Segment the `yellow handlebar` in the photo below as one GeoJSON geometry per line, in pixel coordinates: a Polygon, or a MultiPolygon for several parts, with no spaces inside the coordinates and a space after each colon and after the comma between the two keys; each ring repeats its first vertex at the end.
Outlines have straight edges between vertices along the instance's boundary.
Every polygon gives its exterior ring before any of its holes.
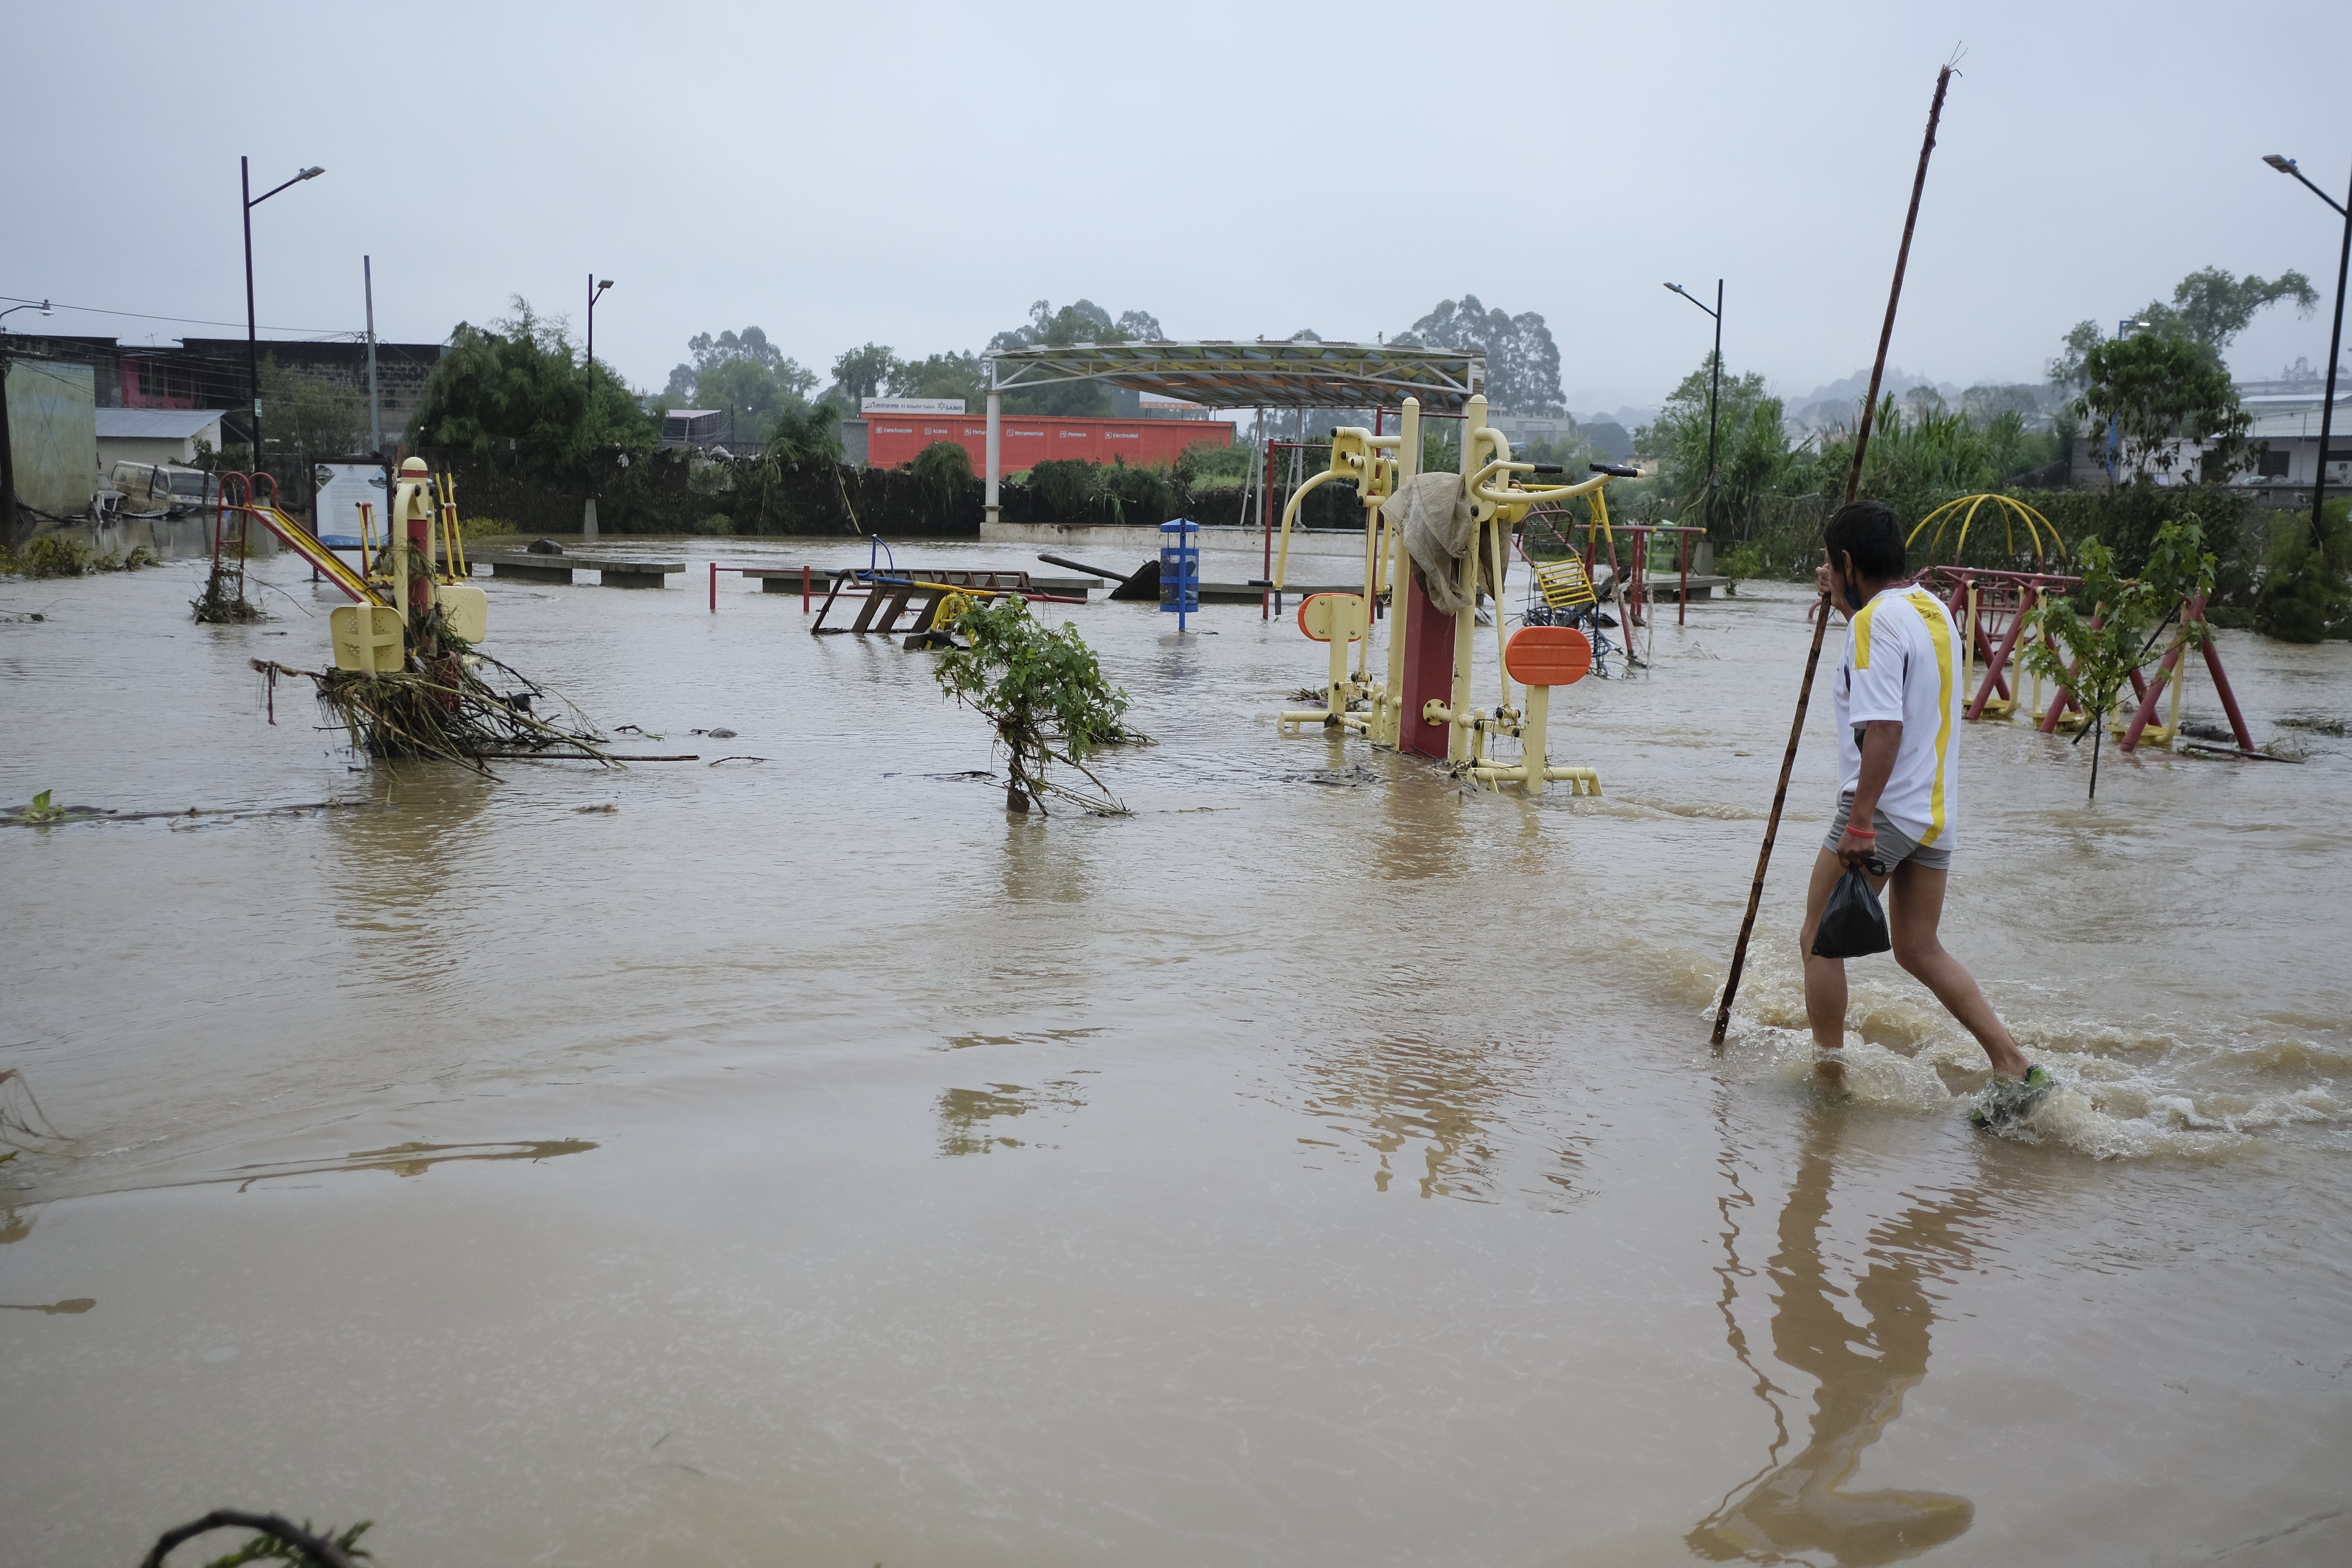
{"type": "Polygon", "coordinates": [[[1281,538],[1273,584],[1275,593],[1282,592],[1286,579],[1287,540],[1293,519],[1307,494],[1324,482],[1339,476],[1333,469],[1327,469],[1303,481],[1286,506],[1281,521],[1281,538]]]}

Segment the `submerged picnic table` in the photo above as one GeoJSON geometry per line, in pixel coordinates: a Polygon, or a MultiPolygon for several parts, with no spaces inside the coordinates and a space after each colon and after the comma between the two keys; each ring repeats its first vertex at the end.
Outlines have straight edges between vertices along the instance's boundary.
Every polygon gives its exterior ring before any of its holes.
{"type": "Polygon", "coordinates": [[[613,556],[592,555],[566,551],[561,553],[539,553],[523,551],[473,552],[471,562],[489,564],[494,577],[541,583],[572,584],[574,570],[600,571],[603,586],[662,589],[666,575],[681,574],[687,569],[684,562],[667,562],[613,556]]]}

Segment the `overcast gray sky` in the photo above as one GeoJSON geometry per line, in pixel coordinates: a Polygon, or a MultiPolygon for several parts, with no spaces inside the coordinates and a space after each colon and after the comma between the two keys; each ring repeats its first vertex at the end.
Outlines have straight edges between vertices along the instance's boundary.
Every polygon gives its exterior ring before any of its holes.
{"type": "MultiPolygon", "coordinates": [[[[2258,161],[2284,151],[2334,194],[2352,165],[2352,5],[2126,4],[1531,5],[28,5],[9,18],[0,294],[242,325],[236,157],[251,155],[257,192],[313,162],[329,171],[255,211],[259,319],[272,328],[355,330],[362,322],[361,254],[373,255],[379,333],[420,342],[503,314],[515,293],[579,325],[589,270],[617,280],[597,312],[597,349],[637,384],[658,388],[694,332],[757,324],[811,368],[869,339],[909,354],[980,347],[1039,298],[1150,310],[1178,337],[1392,334],[1447,296],[1546,315],[1561,346],[1571,409],[1655,401],[1705,354],[1707,321],[1659,284],[1727,281],[1726,360],[1795,396],[1869,363],[1935,69],[1965,44],[1931,174],[1892,362],[1955,383],[2033,378],[2073,321],[2126,315],[2197,267],[2305,271],[2331,297],[2341,226],[2314,196],[2258,161]]],[[[2241,375],[2326,357],[2327,320],[2279,308],[2260,318],[2231,355],[2241,375]]],[[[230,328],[58,312],[48,330],[168,340],[230,328]]]]}

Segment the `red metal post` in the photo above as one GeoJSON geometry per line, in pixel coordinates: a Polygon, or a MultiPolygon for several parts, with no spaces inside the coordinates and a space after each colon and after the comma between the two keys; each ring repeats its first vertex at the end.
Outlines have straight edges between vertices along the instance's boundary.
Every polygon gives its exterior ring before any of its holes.
{"type": "MultiPolygon", "coordinates": [[[[1265,442],[1265,478],[1260,495],[1262,529],[1264,535],[1264,558],[1263,579],[1270,584],[1273,555],[1270,494],[1275,470],[1274,442],[1269,439],[1265,442]]],[[[1271,617],[1272,590],[1269,586],[1262,590],[1262,620],[1271,617]]]]}
{"type": "Polygon", "coordinates": [[[1680,544],[1680,598],[1677,620],[1678,627],[1686,624],[1690,546],[1689,531],[1686,528],[1678,531],[1680,544]]]}
{"type": "Polygon", "coordinates": [[[2014,652],[2035,599],[2033,589],[2028,587],[2020,591],[2020,601],[2011,624],[1998,650],[1990,653],[1986,675],[1965,716],[1971,721],[1979,720],[1989,699],[1997,690],[2005,698],[2011,694],[2002,674],[2014,652]]]}
{"type": "Polygon", "coordinates": [[[811,607],[811,569],[808,564],[804,563],[802,570],[803,604],[803,614],[807,613],[811,607]]]}
{"type": "Polygon", "coordinates": [[[2237,704],[2232,689],[2220,662],[2216,640],[2209,636],[2204,644],[2203,656],[2240,748],[2249,752],[2255,750],[2251,732],[2237,704]]]}
{"type": "Polygon", "coordinates": [[[716,580],[719,571],[719,564],[714,560],[709,566],[709,611],[715,614],[717,606],[716,596],[716,580]]]}

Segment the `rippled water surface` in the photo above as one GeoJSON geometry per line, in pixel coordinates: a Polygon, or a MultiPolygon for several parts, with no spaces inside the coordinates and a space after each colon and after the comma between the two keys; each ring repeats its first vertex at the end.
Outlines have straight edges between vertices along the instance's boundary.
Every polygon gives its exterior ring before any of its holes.
{"type": "MultiPolygon", "coordinates": [[[[1752,591],[1657,630],[1654,671],[1559,695],[1552,754],[1601,771],[1601,799],[1482,795],[1360,742],[1278,736],[1273,716],[1322,666],[1290,622],[1213,605],[1183,639],[1149,605],[1067,607],[1158,742],[1106,762],[1132,818],[1008,817],[986,731],[892,640],[808,637],[799,599],[723,584],[709,614],[700,541],[666,593],[490,584],[493,651],[569,696],[629,749],[701,762],[457,770],[358,767],[293,683],[268,700],[251,658],[316,666],[331,602],[284,561],[262,567],[276,619],[255,628],[189,625],[190,569],[0,587],[0,805],[31,797],[176,816],[0,830],[12,940],[0,992],[0,1106],[54,1124],[0,1179],[1,1562],[133,1563],[163,1528],[223,1505],[376,1525],[383,1563],[2324,1563],[2352,1557],[2352,768],[2327,726],[2352,716],[2352,649],[2221,640],[2257,736],[2306,747],[2301,765],[2108,752],[2092,805],[2084,752],[2018,725],[1969,728],[1948,941],[2064,1089],[2014,1139],[1969,1130],[1981,1054],[1885,959],[1855,965],[1853,1097],[1830,1103],[1811,1084],[1792,933],[1830,790],[1827,704],[1815,709],[1730,1049],[1707,1051],[1708,1007],[1738,923],[1808,635],[1795,591],[1752,591]]],[[[847,563],[845,545],[719,542],[729,563],[847,563]]],[[[1017,548],[902,546],[909,564],[1025,564],[1017,548]]],[[[2219,717],[2200,671],[2187,716],[2219,717]]]]}

